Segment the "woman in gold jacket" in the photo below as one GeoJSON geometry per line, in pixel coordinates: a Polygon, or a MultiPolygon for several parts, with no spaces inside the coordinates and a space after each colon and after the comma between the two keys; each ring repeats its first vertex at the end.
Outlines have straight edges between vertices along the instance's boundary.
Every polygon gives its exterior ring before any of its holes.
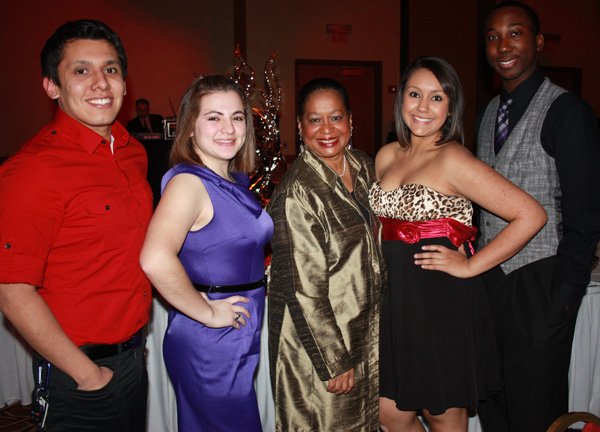
{"type": "Polygon", "coordinates": [[[375,431],[378,427],[378,337],[383,266],[378,239],[380,224],[369,208],[368,189],[375,179],[372,161],[364,153],[348,149],[352,126],[347,94],[343,86],[334,80],[320,78],[307,83],[300,92],[298,100],[298,128],[306,150],[301,154],[281,181],[267,208],[274,221],[275,229],[272,245],[271,280],[269,294],[269,349],[277,431],[375,431]]]}

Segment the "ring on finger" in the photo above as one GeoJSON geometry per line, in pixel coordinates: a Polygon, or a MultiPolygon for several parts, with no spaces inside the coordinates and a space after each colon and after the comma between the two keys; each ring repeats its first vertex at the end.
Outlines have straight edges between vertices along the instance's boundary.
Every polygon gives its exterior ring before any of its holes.
{"type": "Polygon", "coordinates": [[[241,314],[239,313],[235,313],[234,316],[234,318],[233,318],[235,322],[238,322],[241,317],[241,314]]]}

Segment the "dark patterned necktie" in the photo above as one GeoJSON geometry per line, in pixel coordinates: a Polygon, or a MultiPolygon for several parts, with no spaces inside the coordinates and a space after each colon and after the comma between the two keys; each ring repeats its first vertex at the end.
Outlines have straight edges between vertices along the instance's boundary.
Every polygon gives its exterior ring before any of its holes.
{"type": "Polygon", "coordinates": [[[509,125],[508,109],[512,103],[512,99],[510,97],[506,99],[502,98],[497,113],[496,126],[495,133],[494,150],[495,154],[498,154],[507,139],[509,132],[508,123],[509,125]]]}

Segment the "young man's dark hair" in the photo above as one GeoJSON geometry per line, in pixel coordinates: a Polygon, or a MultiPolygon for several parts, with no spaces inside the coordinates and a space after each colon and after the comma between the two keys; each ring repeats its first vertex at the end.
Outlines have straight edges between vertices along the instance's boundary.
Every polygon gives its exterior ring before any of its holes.
{"type": "Polygon", "coordinates": [[[517,1],[505,1],[498,4],[492,8],[490,15],[495,11],[503,8],[512,7],[516,7],[522,9],[527,15],[529,19],[534,36],[541,32],[541,26],[540,21],[538,15],[531,7],[524,3],[517,1]]]}
{"type": "Polygon", "coordinates": [[[41,60],[42,76],[51,79],[57,86],[61,85],[58,75],[58,67],[63,56],[65,45],[74,40],[84,39],[95,40],[105,40],[111,44],[117,52],[121,68],[123,79],[125,79],[127,74],[127,58],[124,47],[118,35],[109,27],[100,21],[88,19],[67,22],[58,28],[54,33],[47,41],[40,54],[41,60]]]}

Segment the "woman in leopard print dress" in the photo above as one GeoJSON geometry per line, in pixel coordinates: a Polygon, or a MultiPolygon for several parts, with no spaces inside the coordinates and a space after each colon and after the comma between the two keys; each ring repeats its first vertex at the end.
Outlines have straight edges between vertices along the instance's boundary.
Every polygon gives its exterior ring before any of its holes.
{"type": "Polygon", "coordinates": [[[376,158],[377,181],[370,190],[370,203],[383,224],[383,249],[388,271],[388,288],[384,301],[380,341],[380,420],[387,431],[425,431],[416,414],[423,414],[431,431],[467,431],[468,414],[475,411],[479,401],[498,388],[493,331],[487,298],[479,275],[509,258],[521,248],[546,222],[545,212],[534,199],[478,160],[462,144],[463,97],[459,80],[453,68],[441,58],[420,58],[409,66],[400,83],[395,112],[399,141],[382,147],[376,158]],[[483,249],[474,254],[470,246],[477,230],[472,225],[473,208],[471,201],[509,221],[507,227],[483,249]]]}

